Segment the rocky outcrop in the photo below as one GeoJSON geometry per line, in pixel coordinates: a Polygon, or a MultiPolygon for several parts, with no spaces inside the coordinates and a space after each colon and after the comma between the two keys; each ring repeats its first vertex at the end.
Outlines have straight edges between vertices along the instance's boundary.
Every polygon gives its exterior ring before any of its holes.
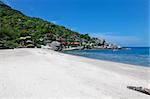
{"type": "Polygon", "coordinates": [[[62,44],[61,43],[57,41],[52,41],[54,42],[50,43],[50,46],[52,50],[57,51],[61,51],[62,49],[62,44]]]}
{"type": "Polygon", "coordinates": [[[144,93],[148,95],[150,95],[150,89],[141,87],[131,86],[127,86],[128,89],[130,89],[144,93]]]}

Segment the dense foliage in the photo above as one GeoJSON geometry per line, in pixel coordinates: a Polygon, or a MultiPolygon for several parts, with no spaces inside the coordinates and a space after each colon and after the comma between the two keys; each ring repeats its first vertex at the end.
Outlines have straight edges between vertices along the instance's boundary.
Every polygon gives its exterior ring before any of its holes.
{"type": "Polygon", "coordinates": [[[31,17],[29,17],[25,15],[19,11],[13,9],[7,5],[1,2],[0,5],[0,48],[7,48],[26,47],[40,47],[40,45],[44,45],[47,43],[49,43],[56,40],[59,41],[71,41],[69,42],[76,41],[80,42],[83,41],[92,41],[92,40],[88,34],[81,34],[70,30],[63,26],[57,25],[47,21],[43,20],[39,18],[31,17]]]}

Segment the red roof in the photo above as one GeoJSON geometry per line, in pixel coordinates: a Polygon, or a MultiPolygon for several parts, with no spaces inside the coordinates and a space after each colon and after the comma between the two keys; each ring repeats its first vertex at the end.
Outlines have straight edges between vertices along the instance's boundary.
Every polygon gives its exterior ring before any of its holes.
{"type": "Polygon", "coordinates": [[[73,42],[73,44],[81,44],[78,42],[73,42]]]}
{"type": "Polygon", "coordinates": [[[70,44],[79,45],[81,43],[77,42],[62,42],[62,44],[70,44]]]}

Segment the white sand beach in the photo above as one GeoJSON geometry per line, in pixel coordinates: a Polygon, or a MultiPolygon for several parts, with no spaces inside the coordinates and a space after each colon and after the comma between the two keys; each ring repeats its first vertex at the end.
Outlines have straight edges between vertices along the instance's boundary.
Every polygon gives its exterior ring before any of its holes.
{"type": "Polygon", "coordinates": [[[60,53],[49,50],[43,49],[12,49],[8,50],[0,50],[0,99],[149,99],[150,96],[133,90],[127,89],[127,86],[140,86],[150,88],[150,68],[137,66],[126,64],[119,63],[92,59],[60,53]]]}

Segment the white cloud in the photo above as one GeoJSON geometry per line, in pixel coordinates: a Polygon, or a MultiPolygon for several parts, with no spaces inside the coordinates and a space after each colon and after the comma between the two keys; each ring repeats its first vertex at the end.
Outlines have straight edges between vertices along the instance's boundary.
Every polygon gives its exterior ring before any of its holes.
{"type": "Polygon", "coordinates": [[[58,21],[55,20],[51,21],[52,23],[56,24],[57,22],[58,21]]]}
{"type": "Polygon", "coordinates": [[[11,1],[7,0],[3,0],[1,1],[8,5],[11,5],[11,1]]]}
{"type": "Polygon", "coordinates": [[[109,32],[105,32],[107,33],[97,33],[91,34],[91,36],[100,38],[104,38],[105,39],[109,42],[118,43],[116,44],[121,44],[123,46],[135,46],[141,43],[142,40],[139,38],[135,36],[121,35],[113,35],[113,33],[109,32]]]}

